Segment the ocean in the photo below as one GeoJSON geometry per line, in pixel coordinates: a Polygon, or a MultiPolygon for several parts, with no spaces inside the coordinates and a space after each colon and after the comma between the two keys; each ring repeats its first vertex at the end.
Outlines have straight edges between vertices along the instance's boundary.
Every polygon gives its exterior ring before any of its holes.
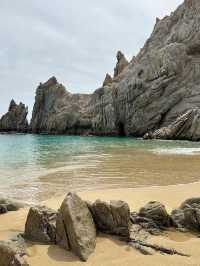
{"type": "Polygon", "coordinates": [[[2,134],[0,137],[0,196],[10,197],[16,199],[26,201],[30,203],[38,203],[54,196],[58,196],[71,191],[94,190],[122,188],[129,188],[145,186],[171,185],[195,182],[200,179],[200,143],[184,141],[172,141],[146,140],[131,138],[99,137],[60,136],[21,134],[2,134]]]}

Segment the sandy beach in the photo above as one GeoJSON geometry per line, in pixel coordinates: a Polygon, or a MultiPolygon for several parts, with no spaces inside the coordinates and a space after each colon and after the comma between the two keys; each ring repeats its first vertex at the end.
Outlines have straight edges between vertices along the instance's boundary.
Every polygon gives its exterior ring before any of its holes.
{"type": "MultiPolygon", "coordinates": [[[[157,254],[150,256],[146,256],[142,255],[138,252],[124,243],[119,241],[117,238],[101,234],[97,238],[97,244],[95,253],[90,256],[89,260],[85,263],[81,262],[78,258],[71,253],[55,246],[42,245],[33,243],[27,243],[28,249],[28,254],[27,259],[31,266],[38,266],[42,265],[49,266],[71,266],[80,265],[93,266],[91,265],[100,266],[143,265],[200,265],[200,255],[199,251],[200,239],[198,236],[187,233],[171,232],[164,232],[163,235],[158,237],[152,237],[151,241],[164,245],[168,247],[175,248],[180,251],[192,255],[188,258],[174,255],[172,256],[157,254]]],[[[87,192],[78,193],[83,199],[93,201],[99,198],[106,201],[113,200],[123,200],[129,203],[131,210],[137,210],[150,200],[157,200],[165,204],[166,207],[169,212],[174,208],[178,207],[185,199],[192,197],[198,197],[200,189],[200,182],[191,184],[171,186],[128,189],[122,189],[87,192]]],[[[0,217],[0,239],[6,239],[20,232],[23,232],[28,209],[22,209],[16,212],[11,212],[0,217]]],[[[55,209],[59,208],[64,196],[50,199],[41,203],[55,209]]]]}

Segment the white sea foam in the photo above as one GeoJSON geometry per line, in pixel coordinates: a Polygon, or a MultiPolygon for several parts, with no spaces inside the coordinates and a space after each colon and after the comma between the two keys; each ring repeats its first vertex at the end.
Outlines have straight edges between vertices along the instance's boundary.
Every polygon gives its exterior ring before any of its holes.
{"type": "Polygon", "coordinates": [[[179,155],[200,155],[200,148],[155,148],[157,149],[153,149],[152,152],[157,154],[170,155],[168,154],[174,155],[172,154],[179,155]]]}

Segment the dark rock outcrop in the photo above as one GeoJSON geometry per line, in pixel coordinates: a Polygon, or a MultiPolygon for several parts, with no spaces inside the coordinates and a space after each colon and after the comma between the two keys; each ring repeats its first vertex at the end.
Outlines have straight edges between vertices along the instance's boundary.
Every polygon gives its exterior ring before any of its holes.
{"type": "Polygon", "coordinates": [[[127,203],[122,201],[110,201],[110,203],[107,203],[100,200],[96,200],[93,204],[88,203],[89,208],[91,212],[96,225],[98,230],[105,233],[110,234],[117,235],[129,238],[130,216],[130,209],[127,203]]]}
{"type": "Polygon", "coordinates": [[[55,245],[56,239],[56,228],[55,230],[56,218],[57,214],[55,211],[44,206],[37,206],[39,207],[34,207],[30,208],[27,218],[25,226],[25,231],[24,235],[26,239],[33,241],[40,242],[45,244],[49,244],[54,243],[55,245]]]}
{"type": "Polygon", "coordinates": [[[96,230],[94,222],[91,214],[86,203],[77,195],[74,193],[68,193],[61,206],[58,217],[57,222],[57,244],[68,249],[71,249],[81,260],[86,261],[90,255],[94,251],[96,244],[96,230]]]}
{"type": "Polygon", "coordinates": [[[67,91],[63,85],[58,83],[55,77],[52,77],[45,83],[38,86],[36,93],[35,102],[32,115],[31,125],[31,129],[33,133],[49,133],[53,134],[55,133],[80,134],[88,134],[91,130],[91,118],[86,110],[90,99],[90,95],[82,94],[72,94],[67,91]]]}
{"type": "Polygon", "coordinates": [[[0,120],[0,132],[21,132],[26,133],[28,130],[28,120],[27,122],[28,107],[27,107],[22,103],[21,103],[18,105],[16,104],[14,100],[12,100],[9,107],[8,111],[5,115],[4,114],[0,120]]]}
{"type": "Polygon", "coordinates": [[[182,230],[186,229],[200,232],[200,198],[192,198],[185,201],[185,202],[181,204],[180,208],[173,210],[171,214],[171,218],[173,222],[173,225],[182,230]]]}

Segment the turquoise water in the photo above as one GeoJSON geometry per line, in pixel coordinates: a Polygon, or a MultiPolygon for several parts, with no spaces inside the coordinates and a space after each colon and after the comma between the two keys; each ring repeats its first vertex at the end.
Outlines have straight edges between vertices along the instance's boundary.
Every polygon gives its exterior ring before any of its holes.
{"type": "Polygon", "coordinates": [[[88,190],[112,188],[145,186],[154,185],[163,185],[192,182],[199,180],[200,174],[200,143],[185,142],[179,141],[144,141],[140,139],[126,138],[98,137],[60,136],[36,135],[0,135],[0,196],[4,195],[23,200],[34,202],[49,198],[49,197],[62,194],[70,190],[88,190]]]}

